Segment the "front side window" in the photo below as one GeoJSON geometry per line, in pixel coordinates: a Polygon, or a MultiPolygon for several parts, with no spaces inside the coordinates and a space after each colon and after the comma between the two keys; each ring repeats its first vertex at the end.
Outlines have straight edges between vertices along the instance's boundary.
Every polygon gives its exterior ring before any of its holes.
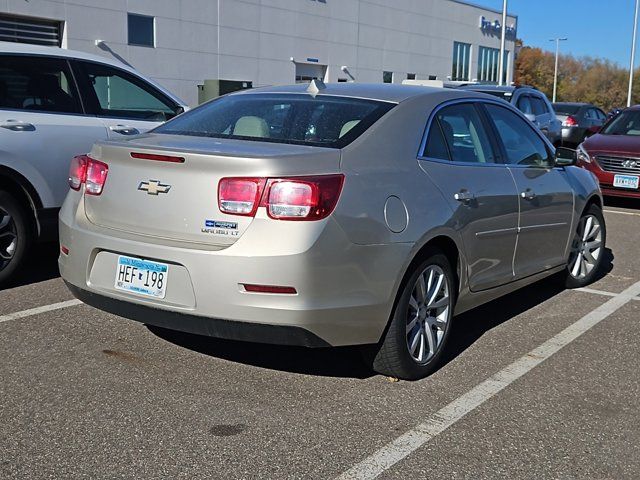
{"type": "Polygon", "coordinates": [[[128,29],[128,45],[154,47],[155,45],[155,22],[154,17],[150,16],[128,13],[127,17],[128,29]]]}
{"type": "Polygon", "coordinates": [[[101,64],[89,62],[78,62],[79,76],[84,85],[83,92],[90,112],[103,117],[157,121],[163,121],[174,116],[176,105],[156,89],[139,78],[122,70],[101,64]]]}
{"type": "Polygon", "coordinates": [[[493,163],[495,158],[489,138],[478,112],[473,104],[459,104],[446,107],[437,112],[432,122],[423,157],[427,157],[449,159],[456,162],[473,163],[493,163]],[[443,140],[445,147],[441,146],[443,140]]]}
{"type": "Polygon", "coordinates": [[[470,77],[470,68],[471,46],[470,44],[459,42],[454,42],[453,53],[452,75],[451,79],[455,81],[469,81],[470,77]]]}
{"type": "Polygon", "coordinates": [[[0,59],[0,108],[57,113],[81,113],[81,109],[73,79],[66,60],[34,56],[2,55],[0,59]]]}
{"type": "Polygon", "coordinates": [[[282,143],[287,143],[334,148],[342,148],[359,136],[396,104],[385,102],[343,97],[317,95],[315,98],[306,94],[252,94],[225,96],[196,108],[153,130],[154,133],[159,133],[282,143]]]}
{"type": "Polygon", "coordinates": [[[548,109],[546,104],[543,99],[537,96],[532,96],[530,97],[533,110],[533,111],[536,116],[541,115],[548,113],[548,109]]]}
{"type": "Polygon", "coordinates": [[[527,123],[518,115],[504,107],[491,104],[487,104],[486,109],[495,126],[506,152],[506,163],[513,165],[535,166],[548,167],[551,163],[550,155],[544,142],[527,123]]]}
{"type": "Polygon", "coordinates": [[[518,99],[516,107],[525,114],[533,114],[533,108],[530,100],[530,96],[524,95],[518,99]]]}

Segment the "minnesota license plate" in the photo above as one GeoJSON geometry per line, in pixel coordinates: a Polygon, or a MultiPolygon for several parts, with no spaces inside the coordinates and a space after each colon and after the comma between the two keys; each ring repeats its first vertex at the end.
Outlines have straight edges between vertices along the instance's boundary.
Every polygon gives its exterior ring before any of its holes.
{"type": "Polygon", "coordinates": [[[115,277],[115,288],[121,290],[133,293],[156,298],[163,298],[165,297],[169,266],[166,264],[120,255],[118,259],[115,277]]]}
{"type": "Polygon", "coordinates": [[[640,180],[640,176],[630,175],[615,175],[614,177],[613,186],[616,187],[632,189],[638,189],[640,180]]]}

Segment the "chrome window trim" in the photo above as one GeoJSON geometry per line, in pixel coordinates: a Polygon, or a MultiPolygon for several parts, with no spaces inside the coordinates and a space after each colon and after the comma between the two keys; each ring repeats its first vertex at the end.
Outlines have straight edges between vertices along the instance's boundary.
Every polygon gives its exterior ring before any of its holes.
{"type": "Polygon", "coordinates": [[[545,144],[549,150],[551,157],[555,156],[555,149],[549,140],[543,134],[532,127],[529,121],[520,110],[516,108],[511,104],[497,98],[496,99],[475,97],[466,97],[447,100],[439,104],[434,108],[429,116],[420,145],[417,156],[417,160],[420,160],[459,166],[475,166],[489,167],[530,168],[541,168],[549,170],[556,167],[550,166],[518,165],[513,165],[505,163],[482,163],[460,162],[429,157],[424,155],[427,141],[433,121],[439,111],[449,106],[459,104],[470,103],[475,104],[479,103],[486,104],[492,104],[510,110],[520,117],[545,144]]]}

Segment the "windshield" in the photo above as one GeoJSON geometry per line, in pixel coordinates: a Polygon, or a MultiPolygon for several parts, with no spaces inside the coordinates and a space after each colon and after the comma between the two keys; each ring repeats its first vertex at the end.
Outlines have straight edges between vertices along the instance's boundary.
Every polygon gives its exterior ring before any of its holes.
{"type": "Polygon", "coordinates": [[[553,104],[554,111],[558,114],[563,115],[573,115],[577,113],[581,106],[577,105],[563,104],[559,104],[555,103],[557,104],[553,104]]]}
{"type": "Polygon", "coordinates": [[[607,135],[629,135],[636,136],[640,135],[640,110],[633,110],[631,111],[627,111],[621,112],[618,116],[614,117],[608,124],[607,123],[600,133],[607,135]]]}
{"type": "Polygon", "coordinates": [[[194,109],[156,128],[153,132],[156,133],[238,139],[254,141],[288,143],[335,148],[342,148],[354,140],[396,104],[362,99],[318,95],[315,98],[307,94],[266,94],[250,93],[246,94],[225,96],[194,109]]]}

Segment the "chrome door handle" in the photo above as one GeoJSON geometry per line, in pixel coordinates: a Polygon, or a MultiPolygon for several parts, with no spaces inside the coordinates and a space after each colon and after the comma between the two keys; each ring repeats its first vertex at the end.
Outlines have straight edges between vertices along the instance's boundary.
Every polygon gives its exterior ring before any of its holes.
{"type": "Polygon", "coordinates": [[[0,126],[5,129],[18,132],[35,131],[36,129],[34,125],[30,123],[12,120],[8,120],[8,121],[0,126]]]}
{"type": "Polygon", "coordinates": [[[533,200],[536,196],[535,192],[533,190],[529,189],[528,189],[520,193],[521,198],[527,200],[533,200]]]}
{"type": "Polygon", "coordinates": [[[462,190],[459,192],[454,194],[454,199],[461,202],[466,203],[467,203],[475,199],[475,198],[474,194],[466,190],[462,190]]]}
{"type": "Polygon", "coordinates": [[[117,125],[113,126],[110,126],[109,129],[114,132],[123,135],[136,135],[140,133],[138,129],[134,127],[125,125],[117,125]]]}

